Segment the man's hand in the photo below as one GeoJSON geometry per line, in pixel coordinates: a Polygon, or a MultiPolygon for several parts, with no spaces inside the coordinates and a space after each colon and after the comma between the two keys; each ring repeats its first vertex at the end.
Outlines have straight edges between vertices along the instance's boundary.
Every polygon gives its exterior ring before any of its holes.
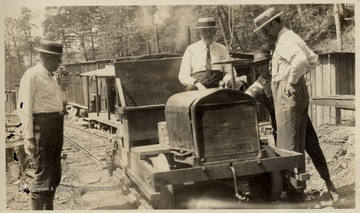
{"type": "Polygon", "coordinates": [[[301,88],[296,84],[292,84],[288,82],[286,85],[284,93],[289,97],[292,96],[295,101],[297,102],[301,100],[302,92],[301,93],[301,88]]]}
{"type": "Polygon", "coordinates": [[[61,79],[61,87],[63,91],[67,91],[66,90],[69,84],[70,78],[69,76],[63,76],[61,79]]]}
{"type": "Polygon", "coordinates": [[[195,85],[199,90],[206,89],[206,87],[202,84],[199,82],[198,81],[195,85]]]}
{"type": "Polygon", "coordinates": [[[36,148],[35,144],[36,146],[35,139],[33,138],[27,138],[29,139],[24,139],[24,150],[27,155],[31,157],[33,157],[35,153],[36,149],[36,148]]]}
{"type": "Polygon", "coordinates": [[[222,88],[230,88],[231,86],[231,81],[228,80],[224,81],[222,79],[219,83],[219,87],[222,88]]]}

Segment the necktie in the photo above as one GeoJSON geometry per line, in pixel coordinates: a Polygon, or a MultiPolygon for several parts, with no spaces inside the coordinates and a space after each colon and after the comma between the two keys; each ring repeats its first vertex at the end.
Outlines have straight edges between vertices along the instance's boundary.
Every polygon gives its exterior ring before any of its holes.
{"type": "Polygon", "coordinates": [[[206,60],[206,64],[205,67],[206,73],[210,73],[211,69],[211,61],[210,48],[208,44],[206,48],[207,48],[206,60]]]}

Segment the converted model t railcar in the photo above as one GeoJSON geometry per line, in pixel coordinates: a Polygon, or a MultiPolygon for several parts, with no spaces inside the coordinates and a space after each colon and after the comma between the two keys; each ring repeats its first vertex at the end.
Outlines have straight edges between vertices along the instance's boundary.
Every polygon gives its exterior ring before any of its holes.
{"type": "Polygon", "coordinates": [[[302,183],[307,179],[309,175],[298,173],[297,169],[305,159],[301,153],[287,151],[274,148],[261,143],[259,136],[256,103],[251,97],[239,91],[228,89],[210,89],[197,91],[185,92],[177,77],[182,57],[166,57],[162,58],[115,62],[115,80],[121,104],[118,110],[120,120],[117,135],[115,155],[115,162],[123,168],[130,179],[139,186],[142,192],[149,200],[154,208],[173,208],[175,191],[173,185],[180,186],[186,183],[194,183],[218,180],[233,179],[236,196],[240,196],[237,192],[236,179],[242,177],[248,179],[250,192],[255,198],[268,201],[273,201],[278,199],[283,189],[282,173],[284,172],[299,186],[298,190],[302,190],[302,183]]]}

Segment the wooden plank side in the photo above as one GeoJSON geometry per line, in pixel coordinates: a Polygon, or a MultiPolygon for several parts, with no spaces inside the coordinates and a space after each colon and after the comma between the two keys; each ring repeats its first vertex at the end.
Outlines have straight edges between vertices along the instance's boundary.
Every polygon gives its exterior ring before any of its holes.
{"type": "Polygon", "coordinates": [[[336,94],[344,95],[344,83],[345,85],[344,78],[344,66],[343,61],[339,60],[336,60],[341,57],[337,55],[334,55],[332,58],[332,63],[334,63],[336,68],[336,94]]]}
{"type": "Polygon", "coordinates": [[[351,82],[350,87],[351,85],[350,90],[350,95],[355,95],[355,76],[356,78],[355,73],[355,54],[352,54],[348,57],[351,59],[350,62],[350,84],[351,82]]]}
{"type": "Polygon", "coordinates": [[[353,95],[329,95],[331,96],[326,96],[312,97],[312,99],[310,101],[311,104],[315,104],[321,106],[329,106],[342,108],[351,110],[355,110],[355,96],[353,95]]]}
{"type": "Polygon", "coordinates": [[[342,94],[344,94],[345,95],[350,93],[349,88],[350,90],[350,66],[349,61],[350,61],[346,54],[340,54],[341,63],[340,61],[339,63],[341,64],[342,70],[341,69],[343,79],[342,80],[342,94]]]}
{"type": "Polygon", "coordinates": [[[323,91],[322,95],[330,95],[331,93],[331,86],[332,88],[331,81],[331,68],[332,66],[328,57],[325,57],[327,58],[323,60],[326,61],[326,65],[323,66],[323,70],[322,71],[323,75],[322,86],[323,91]]]}
{"type": "Polygon", "coordinates": [[[82,105],[84,104],[81,99],[80,92],[79,94],[80,88],[80,77],[81,76],[77,75],[81,73],[81,66],[79,65],[80,66],[75,66],[76,71],[75,74],[76,72],[75,79],[76,84],[75,97],[76,102],[75,100],[75,102],[80,104],[82,105]]]}
{"type": "Polygon", "coordinates": [[[317,84],[316,79],[317,73],[321,72],[322,68],[322,64],[320,60],[320,64],[316,67],[315,71],[310,73],[310,85],[309,85],[311,88],[311,92],[310,97],[315,96],[316,96],[316,82],[317,84]]]}
{"type": "Polygon", "coordinates": [[[336,124],[336,112],[335,107],[330,107],[330,124],[336,124]]]}
{"type": "MultiPolygon", "coordinates": [[[[229,178],[233,177],[229,164],[216,164],[211,166],[201,167],[192,167],[184,169],[170,170],[171,171],[153,173],[151,181],[152,186],[156,187],[157,186],[171,184],[179,184],[189,182],[203,181],[220,179],[229,178]]],[[[243,176],[263,173],[281,170],[285,170],[292,171],[300,166],[303,157],[300,155],[295,155],[293,156],[286,156],[254,160],[243,161],[237,162],[233,162],[233,166],[235,170],[238,177],[243,176]]]]}
{"type": "Polygon", "coordinates": [[[323,124],[330,124],[331,120],[330,119],[331,114],[330,107],[328,106],[323,106],[323,111],[324,115],[323,120],[323,124]]]}
{"type": "Polygon", "coordinates": [[[355,94],[355,73],[354,62],[355,64],[354,58],[354,54],[348,53],[344,53],[344,57],[346,62],[346,94],[355,94]]]}
{"type": "Polygon", "coordinates": [[[349,123],[350,121],[350,120],[354,119],[355,113],[356,112],[348,110],[342,109],[341,110],[341,119],[342,123],[349,123]]]}
{"type": "Polygon", "coordinates": [[[323,124],[324,124],[323,121],[323,106],[316,106],[316,110],[317,112],[316,116],[317,120],[317,127],[318,127],[323,124]]]}
{"type": "Polygon", "coordinates": [[[330,83],[330,87],[329,94],[336,94],[336,67],[334,63],[331,63],[331,61],[329,57],[327,59],[328,61],[330,77],[329,81],[330,83]]]}
{"type": "MultiPolygon", "coordinates": [[[[341,91],[341,79],[342,81],[341,67],[337,62],[336,64],[335,56],[331,58],[331,63],[334,64],[335,70],[336,86],[335,90],[335,94],[342,94],[341,91]]],[[[335,124],[339,124],[341,119],[341,113],[339,108],[335,107],[335,124]]]]}
{"type": "MultiPolygon", "coordinates": [[[[322,74],[326,71],[327,67],[327,61],[325,57],[322,57],[321,60],[321,69],[318,70],[320,71],[316,73],[316,81],[315,85],[316,89],[316,93],[315,96],[318,96],[323,95],[323,82],[324,84],[323,75],[325,74],[322,74]]],[[[323,111],[323,107],[321,107],[317,106],[316,109],[317,126],[323,124],[323,115],[324,117],[323,111]]]]}
{"type": "MultiPolygon", "coordinates": [[[[330,58],[328,58],[328,59],[330,66],[330,93],[331,95],[336,94],[336,68],[335,64],[331,63],[330,58]]],[[[330,124],[336,124],[336,114],[335,107],[330,107],[330,124]]]]}

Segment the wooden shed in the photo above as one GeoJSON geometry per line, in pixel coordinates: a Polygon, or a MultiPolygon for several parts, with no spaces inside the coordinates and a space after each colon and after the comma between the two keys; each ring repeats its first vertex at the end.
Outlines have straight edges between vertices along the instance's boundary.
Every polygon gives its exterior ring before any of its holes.
{"type": "Polygon", "coordinates": [[[315,128],[316,128],[323,124],[340,124],[348,121],[354,119],[355,115],[355,53],[345,52],[332,52],[332,53],[319,54],[319,64],[314,71],[307,74],[309,82],[309,90],[310,98],[309,115],[315,128]]]}
{"type": "MultiPolygon", "coordinates": [[[[107,59],[106,60],[102,60],[90,61],[78,63],[68,64],[64,64],[66,70],[70,76],[70,80],[69,85],[67,90],[67,94],[68,102],[74,103],[85,106],[89,105],[87,97],[88,95],[88,85],[85,78],[81,78],[79,74],[103,68],[108,64],[111,64],[111,60],[107,59]]],[[[104,92],[106,89],[106,84],[101,80],[97,83],[99,83],[100,92],[104,92]]],[[[89,85],[90,93],[96,93],[96,87],[95,82],[89,85]]],[[[104,105],[104,101],[102,101],[102,105],[104,105]]]]}

